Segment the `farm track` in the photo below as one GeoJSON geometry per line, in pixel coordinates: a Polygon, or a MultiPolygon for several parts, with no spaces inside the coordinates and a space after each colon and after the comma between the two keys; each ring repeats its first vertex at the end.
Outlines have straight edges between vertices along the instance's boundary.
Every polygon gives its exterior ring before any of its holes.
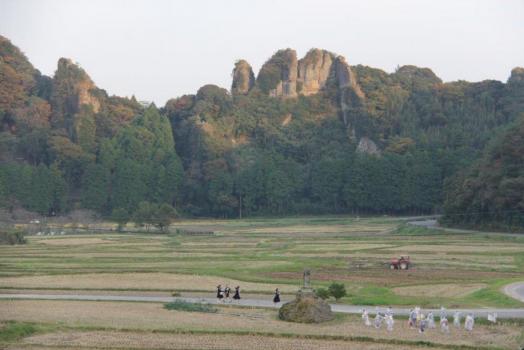
{"type": "Polygon", "coordinates": [[[516,282],[518,283],[513,283],[504,287],[503,292],[509,296],[522,302],[524,302],[524,282],[516,282]]]}
{"type": "MultiPolygon", "coordinates": [[[[134,302],[146,302],[165,303],[180,300],[193,303],[200,303],[221,305],[229,303],[219,302],[216,298],[192,297],[168,297],[137,295],[89,295],[67,294],[0,294],[0,299],[15,300],[13,299],[29,300],[64,300],[87,301],[111,301],[134,302]]],[[[465,309],[448,309],[449,314],[458,311],[463,314],[474,313],[476,317],[486,318],[489,313],[496,312],[499,318],[514,319],[524,319],[524,308],[475,308],[465,309]]],[[[255,299],[243,299],[230,303],[236,306],[270,308],[279,308],[283,303],[274,304],[271,300],[255,299]]],[[[354,305],[330,304],[333,311],[335,312],[351,314],[359,314],[363,308],[369,309],[372,315],[377,308],[368,306],[354,305]]],[[[393,308],[393,312],[397,315],[408,315],[410,311],[408,308],[393,308]]],[[[431,312],[438,313],[438,309],[424,309],[431,312]]],[[[378,309],[385,311],[385,306],[378,309]]]]}

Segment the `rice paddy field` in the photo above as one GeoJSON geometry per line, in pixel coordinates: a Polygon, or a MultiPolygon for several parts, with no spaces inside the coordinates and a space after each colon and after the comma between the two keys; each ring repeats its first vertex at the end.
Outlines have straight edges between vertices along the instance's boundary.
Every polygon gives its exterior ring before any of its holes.
{"type": "MultiPolygon", "coordinates": [[[[505,295],[500,289],[507,284],[524,279],[524,236],[481,232],[445,231],[407,225],[402,218],[382,217],[365,218],[347,217],[295,217],[291,218],[236,220],[185,220],[177,222],[170,228],[171,234],[144,233],[89,233],[52,236],[30,236],[26,245],[0,247],[0,293],[44,293],[170,295],[175,291],[183,296],[214,296],[216,284],[240,286],[244,295],[269,299],[277,286],[287,299],[301,287],[303,269],[310,268],[313,287],[326,287],[333,281],[344,283],[349,294],[338,303],[365,305],[385,305],[435,307],[524,307],[522,303],[505,295]],[[408,271],[389,270],[389,260],[400,255],[409,255],[414,266],[408,271]],[[214,232],[210,235],[187,234],[195,231],[214,232]]],[[[333,321],[319,325],[302,325],[279,321],[275,310],[221,306],[216,314],[191,313],[163,309],[161,303],[65,301],[0,300],[0,345],[12,349],[150,349],[390,349],[449,348],[474,349],[514,349],[524,342],[523,324],[516,321],[505,321],[496,325],[481,324],[471,333],[455,329],[448,336],[435,331],[421,334],[407,328],[405,320],[397,320],[394,333],[365,327],[357,316],[340,315],[333,321]]]]}

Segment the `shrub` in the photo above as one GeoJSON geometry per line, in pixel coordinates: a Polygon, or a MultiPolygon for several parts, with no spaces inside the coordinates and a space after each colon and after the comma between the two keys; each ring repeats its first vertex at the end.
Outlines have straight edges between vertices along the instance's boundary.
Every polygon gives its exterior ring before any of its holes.
{"type": "Polygon", "coordinates": [[[337,301],[341,298],[347,295],[347,293],[344,284],[340,283],[332,282],[328,288],[328,290],[331,296],[333,296],[337,301]]]}
{"type": "Polygon", "coordinates": [[[129,213],[123,208],[115,208],[112,213],[112,218],[118,225],[118,231],[121,232],[129,220],[129,213]]]}
{"type": "Polygon", "coordinates": [[[217,313],[217,309],[210,305],[206,304],[202,304],[192,303],[180,300],[177,300],[172,302],[164,304],[164,308],[170,310],[174,310],[192,312],[217,313]]]}
{"type": "Polygon", "coordinates": [[[330,296],[330,291],[324,288],[318,288],[315,292],[318,297],[324,300],[328,299],[330,296]]]}
{"type": "Polygon", "coordinates": [[[6,232],[0,232],[0,244],[16,245],[17,244],[26,244],[26,240],[25,240],[23,232],[19,231],[10,231],[6,232]]]}
{"type": "Polygon", "coordinates": [[[144,201],[139,203],[139,205],[133,216],[135,221],[135,224],[139,226],[146,226],[146,230],[149,231],[149,225],[153,225],[159,228],[163,232],[165,232],[171,221],[176,215],[175,209],[171,206],[167,204],[163,203],[161,204],[151,203],[144,201]]]}

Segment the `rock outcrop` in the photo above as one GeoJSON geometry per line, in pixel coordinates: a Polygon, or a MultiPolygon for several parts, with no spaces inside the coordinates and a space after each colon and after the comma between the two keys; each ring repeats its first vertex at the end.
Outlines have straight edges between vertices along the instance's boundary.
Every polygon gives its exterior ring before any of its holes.
{"type": "Polygon", "coordinates": [[[335,58],[334,54],[325,50],[311,49],[298,63],[298,73],[297,77],[298,85],[298,93],[304,95],[310,95],[318,93],[326,85],[332,69],[332,65],[335,58]]]}
{"type": "Polygon", "coordinates": [[[236,63],[232,73],[233,79],[231,90],[233,95],[246,94],[249,92],[254,85],[255,81],[255,77],[252,68],[247,61],[243,60],[236,61],[236,63]]]}
{"type": "MultiPolygon", "coordinates": [[[[256,79],[255,85],[261,91],[272,97],[292,98],[301,95],[311,95],[326,91],[333,98],[337,99],[341,117],[345,125],[350,131],[349,135],[355,135],[354,122],[365,114],[365,95],[358,84],[356,76],[344,57],[325,50],[312,49],[301,59],[297,61],[296,51],[291,49],[278,50],[262,67],[256,79]]],[[[432,72],[422,69],[413,71],[408,67],[399,72],[408,80],[415,76],[420,79],[433,81],[432,72]]],[[[233,91],[239,85],[235,80],[238,72],[239,77],[241,70],[237,62],[234,72],[233,91]]],[[[375,151],[369,142],[364,142],[363,146],[366,153],[375,151]]]]}
{"type": "Polygon", "coordinates": [[[256,82],[259,88],[264,92],[273,97],[297,97],[297,85],[298,65],[296,51],[291,49],[286,49],[284,50],[280,50],[271,57],[262,67],[258,75],[256,82]]]}
{"type": "Polygon", "coordinates": [[[363,99],[364,95],[357,83],[356,78],[353,72],[343,56],[337,56],[335,63],[335,74],[339,90],[340,89],[351,88],[358,97],[363,99]]]}
{"type": "Polygon", "coordinates": [[[62,57],[58,62],[58,66],[53,81],[53,103],[55,108],[59,108],[63,113],[72,115],[78,112],[82,105],[90,106],[96,114],[100,108],[100,100],[93,94],[97,89],[94,83],[84,70],[70,60],[62,57]]]}
{"type": "Polygon", "coordinates": [[[520,84],[524,83],[524,68],[522,67],[516,67],[512,69],[510,77],[508,80],[508,83],[511,84],[520,84]]]}
{"type": "Polygon", "coordinates": [[[312,290],[302,289],[297,294],[296,299],[283,305],[279,311],[279,318],[286,321],[302,323],[319,323],[329,321],[334,319],[334,315],[329,304],[315,295],[315,294],[312,290]]]}
{"type": "Polygon", "coordinates": [[[379,155],[380,151],[378,147],[374,141],[367,137],[361,137],[358,145],[356,151],[359,153],[367,154],[372,155],[379,155]]]}
{"type": "Polygon", "coordinates": [[[85,71],[69,59],[61,58],[58,62],[58,66],[52,82],[52,88],[51,103],[53,111],[51,122],[54,127],[61,128],[65,128],[70,139],[80,142],[80,137],[78,133],[78,128],[87,123],[94,126],[94,114],[98,112],[101,107],[102,97],[107,95],[103,91],[98,89],[85,71]],[[90,119],[84,121],[79,119],[90,119]]]}
{"type": "MultiPolygon", "coordinates": [[[[297,61],[296,51],[291,49],[285,49],[277,52],[263,65],[256,80],[256,85],[264,92],[273,97],[295,97],[299,95],[310,95],[318,93],[327,86],[332,86],[340,90],[345,89],[351,89],[357,97],[364,99],[364,95],[359,86],[353,72],[344,57],[335,55],[334,53],[324,50],[316,49],[312,49],[301,59],[297,61]]],[[[234,72],[234,76],[233,87],[239,86],[235,81],[237,69],[236,65],[234,72]]]]}
{"type": "MultiPolygon", "coordinates": [[[[344,57],[325,50],[311,49],[302,59],[298,60],[296,51],[288,48],[276,52],[262,67],[254,83],[256,89],[272,97],[293,98],[301,95],[308,96],[323,92],[327,93],[331,98],[337,100],[340,116],[348,131],[349,138],[356,141],[358,132],[355,127],[359,118],[366,117],[366,97],[359,85],[356,76],[344,57]]],[[[233,71],[232,95],[247,94],[253,86],[253,74],[250,66],[245,60],[238,60],[233,71]]],[[[398,73],[404,81],[414,80],[432,83],[437,79],[429,69],[413,69],[409,65],[401,69],[398,73]]],[[[362,138],[359,143],[358,152],[377,154],[381,152],[374,142],[367,138],[362,138]]]]}

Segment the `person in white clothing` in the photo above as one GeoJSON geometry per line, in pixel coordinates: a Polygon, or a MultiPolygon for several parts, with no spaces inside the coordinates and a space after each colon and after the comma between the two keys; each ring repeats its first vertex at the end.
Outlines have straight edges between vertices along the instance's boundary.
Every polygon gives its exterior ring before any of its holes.
{"type": "Polygon", "coordinates": [[[453,316],[453,324],[456,328],[460,328],[461,320],[461,316],[460,312],[456,311],[453,316]]]}
{"type": "Polygon", "coordinates": [[[427,316],[427,327],[430,329],[436,328],[434,317],[434,315],[432,311],[430,311],[427,316]]]}
{"type": "Polygon", "coordinates": [[[419,322],[421,319],[421,308],[417,306],[414,310],[416,314],[416,322],[419,322]]]}
{"type": "Polygon", "coordinates": [[[385,319],[388,333],[393,331],[394,323],[393,315],[391,314],[387,315],[386,315],[385,319]]]}
{"type": "Polygon", "coordinates": [[[385,316],[391,316],[393,315],[392,308],[390,307],[388,307],[386,311],[385,316]]]}
{"type": "Polygon", "coordinates": [[[474,324],[474,318],[472,314],[471,313],[467,315],[465,319],[465,325],[464,327],[466,331],[470,332],[473,330],[474,324]]]}
{"type": "Polygon", "coordinates": [[[369,319],[369,315],[367,310],[365,309],[363,309],[362,314],[362,318],[364,322],[365,326],[371,326],[371,323],[369,319]]]}
{"type": "Polygon", "coordinates": [[[427,326],[427,321],[424,314],[422,312],[420,315],[419,329],[419,333],[424,333],[427,326]]]}
{"type": "Polygon", "coordinates": [[[441,321],[443,318],[447,318],[447,309],[446,311],[445,307],[441,306],[440,311],[440,315],[439,313],[440,319],[441,321]]]}
{"type": "Polygon", "coordinates": [[[408,323],[410,328],[416,327],[417,319],[417,315],[415,310],[413,309],[412,309],[409,314],[408,323]]]}
{"type": "Polygon", "coordinates": [[[449,325],[448,321],[446,317],[442,317],[440,320],[440,325],[442,334],[443,333],[449,333],[449,325]]]}
{"type": "Polygon", "coordinates": [[[497,313],[488,313],[487,318],[488,321],[492,323],[496,323],[497,321],[497,313]]]}
{"type": "Polygon", "coordinates": [[[377,311],[377,313],[374,320],[374,327],[378,329],[381,328],[382,323],[383,319],[383,316],[379,313],[377,311]]]}

